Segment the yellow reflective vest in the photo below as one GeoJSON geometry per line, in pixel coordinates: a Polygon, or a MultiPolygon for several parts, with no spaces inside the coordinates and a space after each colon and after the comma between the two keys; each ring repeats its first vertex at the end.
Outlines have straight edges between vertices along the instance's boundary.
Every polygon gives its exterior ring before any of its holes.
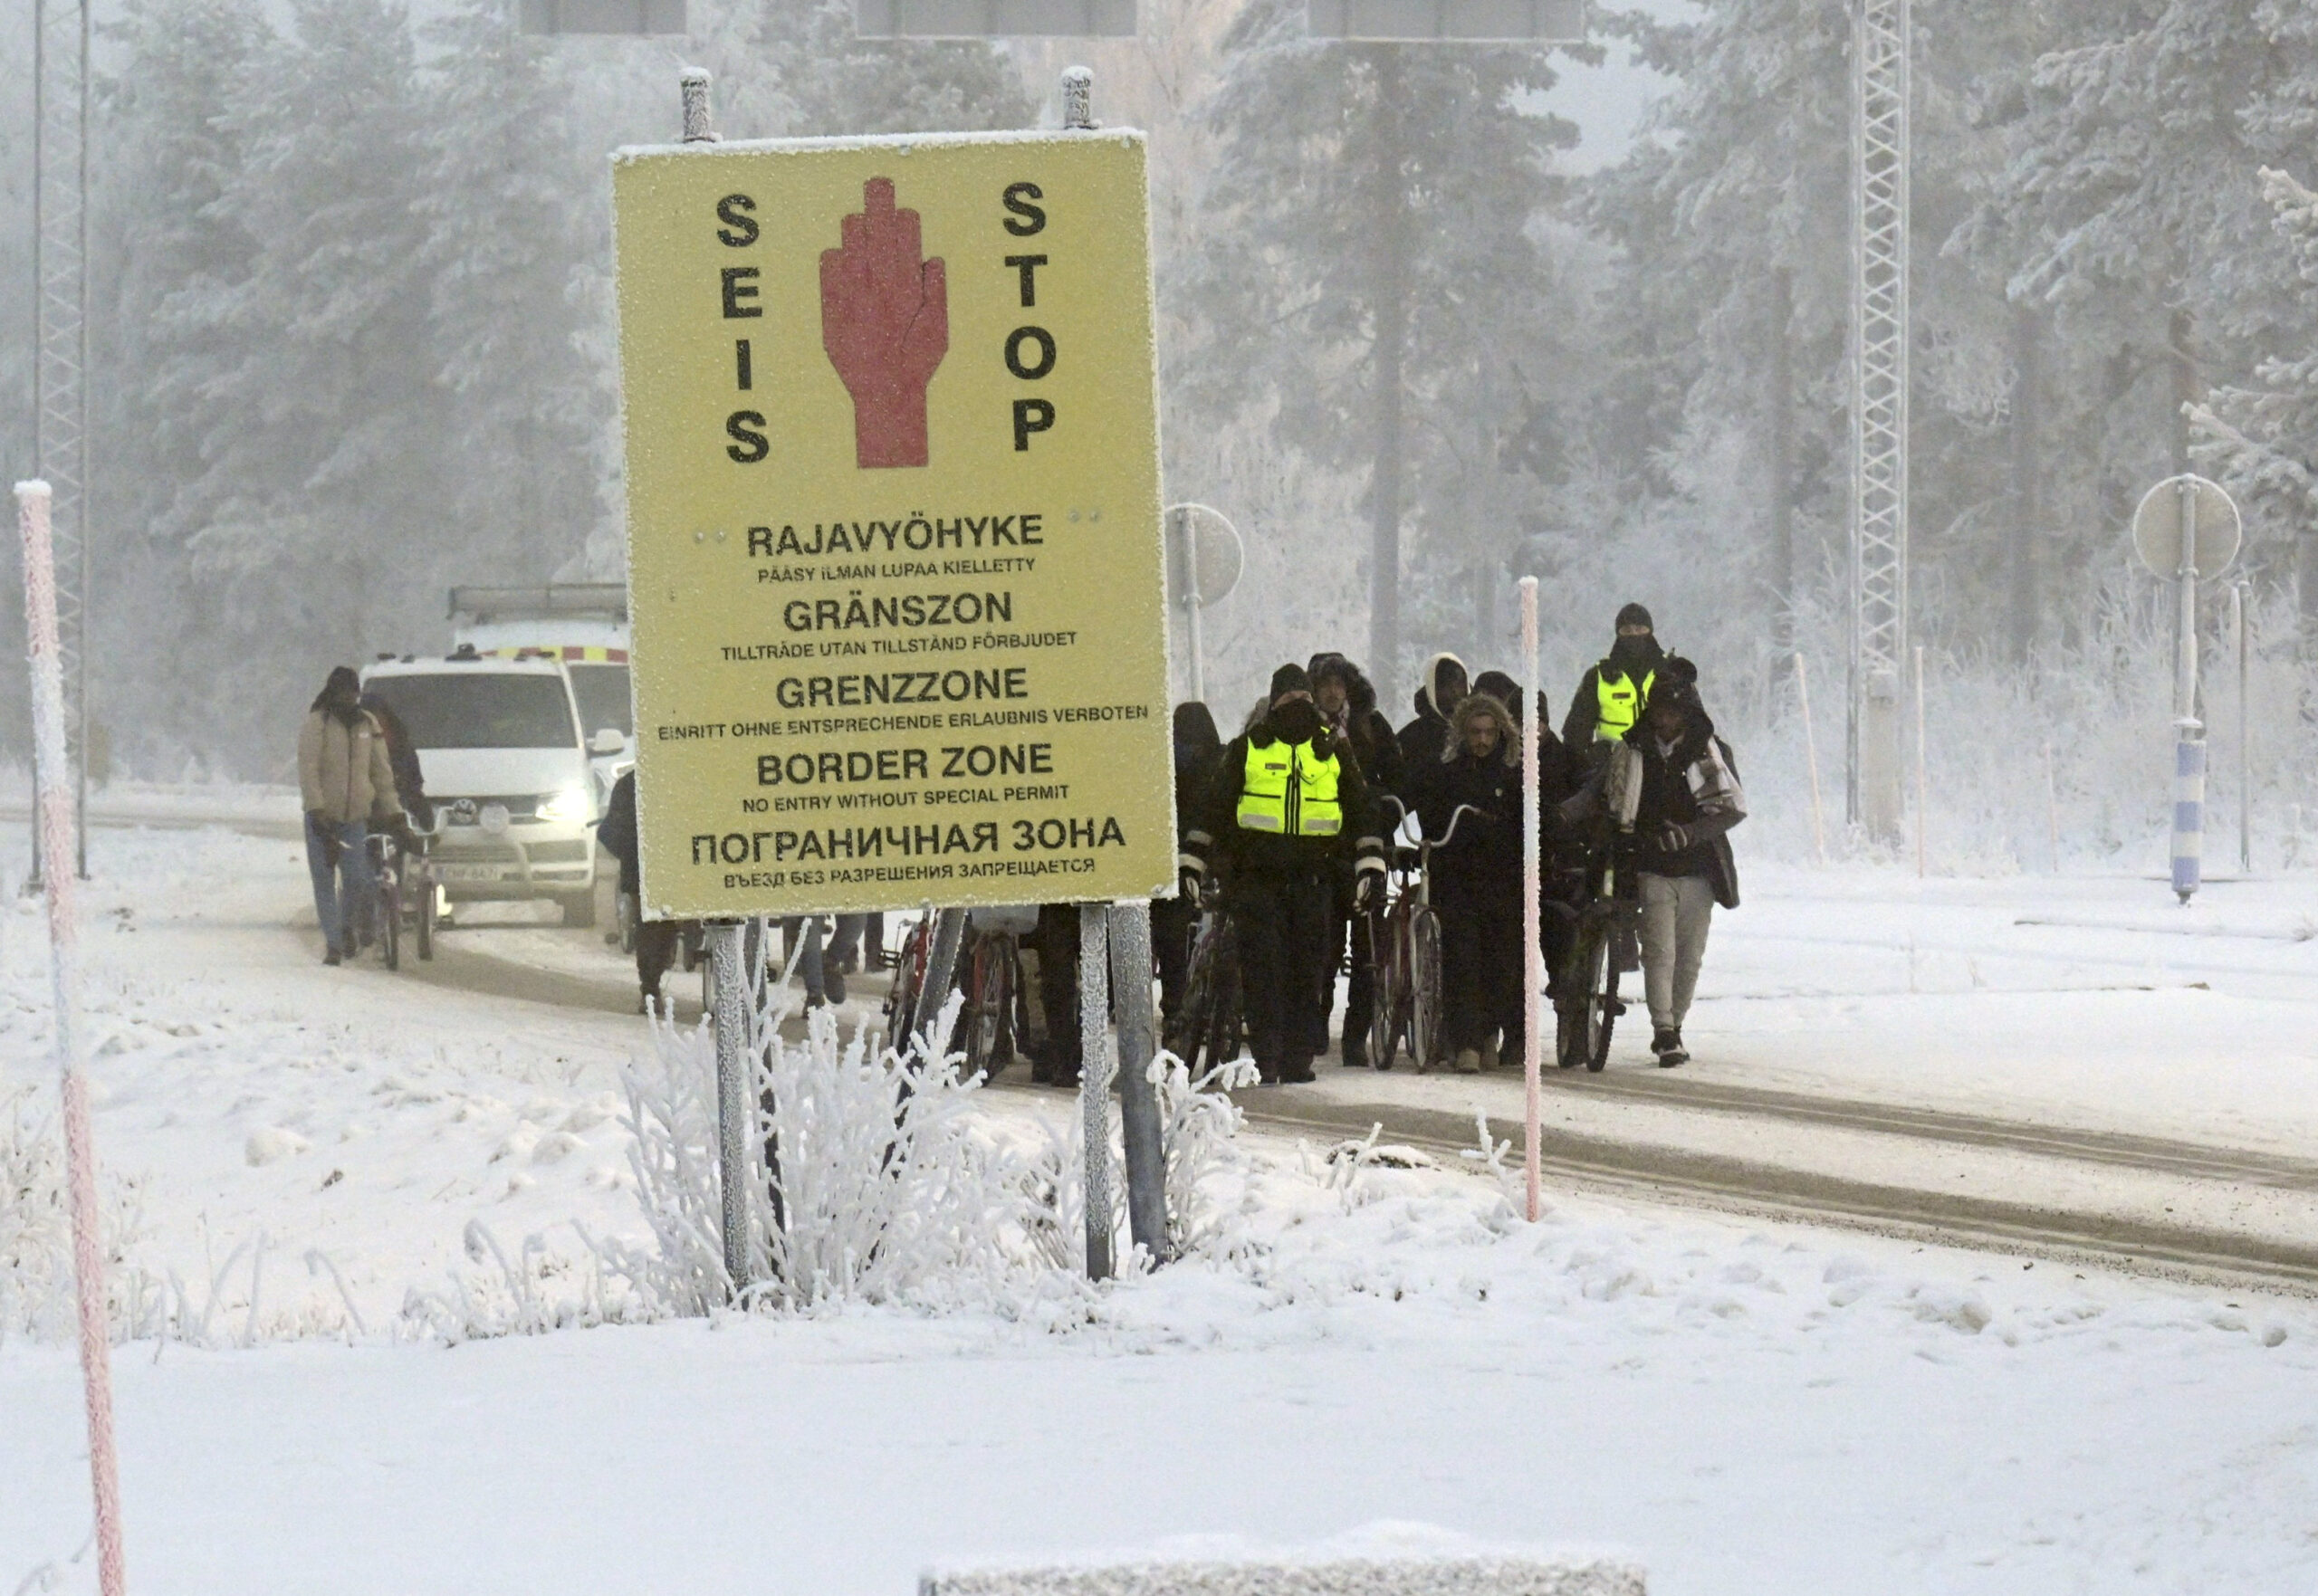
{"type": "Polygon", "coordinates": [[[1647,706],[1655,674],[1654,669],[1643,675],[1638,684],[1633,678],[1604,664],[1596,668],[1598,712],[1595,740],[1604,741],[1621,741],[1647,706]]]}
{"type": "Polygon", "coordinates": [[[1261,747],[1250,741],[1243,762],[1243,785],[1235,814],[1241,829],[1283,836],[1335,836],[1343,831],[1340,795],[1341,763],[1335,752],[1320,757],[1310,743],[1291,743],[1280,740],[1261,747]]]}

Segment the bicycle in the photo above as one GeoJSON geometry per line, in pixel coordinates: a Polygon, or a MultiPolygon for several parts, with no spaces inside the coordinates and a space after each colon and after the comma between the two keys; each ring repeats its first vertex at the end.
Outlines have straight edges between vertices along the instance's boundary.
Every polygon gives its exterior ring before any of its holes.
{"type": "Polygon", "coordinates": [[[398,846],[398,872],[403,906],[412,921],[414,950],[422,962],[434,960],[436,934],[440,921],[441,894],[433,874],[430,833],[414,833],[416,848],[398,846]]]}
{"type": "Polygon", "coordinates": [[[1583,874],[1584,902],[1575,907],[1557,903],[1545,907],[1576,920],[1570,950],[1561,973],[1556,1002],[1557,1067],[1567,1070],[1582,1066],[1595,1074],[1605,1068],[1614,1027],[1627,1008],[1618,995],[1619,976],[1640,967],[1637,954],[1640,910],[1631,866],[1633,849],[1633,818],[1640,795],[1639,756],[1624,742],[1613,745],[1612,762],[1604,779],[1604,800],[1609,822],[1607,841],[1591,847],[1583,874]]]}
{"type": "Polygon", "coordinates": [[[906,1051],[917,1000],[930,957],[938,916],[930,909],[922,914],[894,954],[893,975],[884,1011],[886,1046],[906,1051]]]}
{"type": "MultiPolygon", "coordinates": [[[[1431,858],[1434,850],[1450,845],[1464,815],[1489,817],[1472,805],[1460,805],[1452,811],[1447,829],[1440,838],[1426,837],[1419,829],[1414,849],[1395,847],[1396,894],[1372,934],[1376,1008],[1372,1026],[1371,1066],[1382,1071],[1391,1068],[1396,1049],[1404,1041],[1417,1071],[1426,1074],[1442,1061],[1445,1037],[1441,920],[1430,903],[1431,858]]],[[[1382,800],[1394,805],[1406,821],[1409,812],[1401,801],[1388,796],[1382,800]]]]}
{"type": "Polygon", "coordinates": [[[1237,1057],[1240,1048],[1243,1023],[1240,962],[1236,925],[1215,894],[1203,892],[1193,935],[1183,999],[1165,1029],[1163,1046],[1183,1062],[1193,1081],[1218,1066],[1237,1057]]]}
{"type": "Polygon", "coordinates": [[[369,905],[372,932],[372,941],[388,970],[399,970],[403,898],[398,861],[401,852],[391,834],[372,832],[364,839],[374,883],[369,905]]]}
{"type": "Polygon", "coordinates": [[[1029,997],[1020,958],[1020,936],[1037,931],[1038,913],[1035,907],[982,907],[967,911],[967,936],[959,958],[961,983],[964,997],[958,1020],[963,1032],[965,1079],[980,1075],[995,1079],[1026,1046],[1032,1031],[1029,997]]]}

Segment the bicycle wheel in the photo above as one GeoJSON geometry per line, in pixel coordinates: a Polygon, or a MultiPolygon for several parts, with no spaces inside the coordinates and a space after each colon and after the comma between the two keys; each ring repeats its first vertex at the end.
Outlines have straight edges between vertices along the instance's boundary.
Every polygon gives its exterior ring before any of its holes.
{"type": "Polygon", "coordinates": [[[417,891],[413,911],[416,952],[422,961],[431,961],[434,956],[437,913],[438,893],[430,874],[421,866],[415,884],[417,891]]]}
{"type": "Polygon", "coordinates": [[[1375,969],[1375,1008],[1371,1024],[1370,1059],[1371,1067],[1382,1071],[1391,1069],[1396,1047],[1406,1024],[1405,1012],[1409,996],[1403,933],[1404,917],[1394,912],[1379,917],[1371,939],[1375,969]]]}
{"type": "Polygon", "coordinates": [[[1613,1018],[1616,974],[1611,953],[1609,928],[1604,916],[1596,914],[1581,919],[1562,981],[1563,997],[1557,1005],[1557,1064],[1565,1070],[1583,1065],[1592,1071],[1601,1070],[1607,1058],[1609,1020],[1613,1018]]]}
{"type": "Polygon", "coordinates": [[[905,1053],[910,1040],[909,1031],[926,951],[924,941],[930,922],[921,920],[906,937],[896,958],[885,1010],[887,1046],[905,1053]]]}
{"type": "Polygon", "coordinates": [[[1004,961],[993,938],[978,938],[972,953],[966,1006],[962,1017],[963,1050],[965,1056],[962,1073],[963,1078],[992,1077],[1002,1069],[1006,1061],[1001,1052],[1007,1003],[1007,983],[1004,961]]]}
{"type": "Polygon", "coordinates": [[[1215,999],[1208,1051],[1211,1069],[1239,1058],[1244,1032],[1244,1008],[1236,925],[1227,914],[1218,931],[1214,983],[1215,999]]]}
{"type": "Polygon", "coordinates": [[[1238,1054],[1240,1026],[1235,932],[1229,918],[1212,911],[1194,942],[1192,966],[1170,1048],[1183,1064],[1193,1082],[1238,1054]]]}
{"type": "Polygon", "coordinates": [[[401,894],[398,873],[391,864],[380,873],[377,900],[378,924],[378,941],[382,960],[389,971],[398,970],[400,959],[401,910],[401,894]]]}
{"type": "Polygon", "coordinates": [[[1431,1071],[1440,1061],[1444,1035],[1442,1024],[1442,970],[1440,921],[1430,908],[1420,909],[1413,921],[1409,1037],[1411,1054],[1420,1072],[1431,1071]]]}
{"type": "Polygon", "coordinates": [[[1601,998],[1594,1011],[1598,1017],[1595,1028],[1594,1046],[1585,1064],[1589,1072],[1600,1073],[1605,1066],[1615,1020],[1624,1008],[1617,995],[1620,974],[1619,960],[1614,958],[1605,959],[1605,973],[1601,998]]]}
{"type": "Polygon", "coordinates": [[[1216,939],[1212,928],[1203,928],[1194,941],[1183,1000],[1164,1037],[1164,1046],[1182,1061],[1194,1080],[1198,1079],[1200,1056],[1210,1046],[1216,1004],[1214,945],[1216,939]]]}

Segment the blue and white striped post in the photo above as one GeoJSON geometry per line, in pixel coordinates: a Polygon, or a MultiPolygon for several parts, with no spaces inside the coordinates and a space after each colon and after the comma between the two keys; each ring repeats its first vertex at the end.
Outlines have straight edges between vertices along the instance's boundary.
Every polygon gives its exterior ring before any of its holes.
{"type": "Polygon", "coordinates": [[[2179,478],[2179,550],[2175,577],[2179,586],[2176,676],[2176,713],[2177,742],[2171,848],[2171,885],[2185,906],[2200,884],[2203,807],[2206,764],[2204,728],[2197,714],[2198,637],[2196,626],[2198,496],[2198,480],[2191,475],[2179,478]]]}
{"type": "Polygon", "coordinates": [[[2180,900],[2186,903],[2200,884],[2203,799],[2206,769],[2206,743],[2195,731],[2197,722],[2185,722],[2177,747],[2171,848],[2171,884],[2180,900]]]}

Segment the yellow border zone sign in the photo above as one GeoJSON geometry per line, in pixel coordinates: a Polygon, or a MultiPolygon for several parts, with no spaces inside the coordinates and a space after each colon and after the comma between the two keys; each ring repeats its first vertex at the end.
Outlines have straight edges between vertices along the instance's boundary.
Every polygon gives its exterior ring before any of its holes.
{"type": "Polygon", "coordinates": [[[651,918],[1133,898],[1167,888],[1174,853],[1145,154],[1141,134],[1104,131],[700,145],[620,151],[614,167],[643,900],[651,918]]]}

